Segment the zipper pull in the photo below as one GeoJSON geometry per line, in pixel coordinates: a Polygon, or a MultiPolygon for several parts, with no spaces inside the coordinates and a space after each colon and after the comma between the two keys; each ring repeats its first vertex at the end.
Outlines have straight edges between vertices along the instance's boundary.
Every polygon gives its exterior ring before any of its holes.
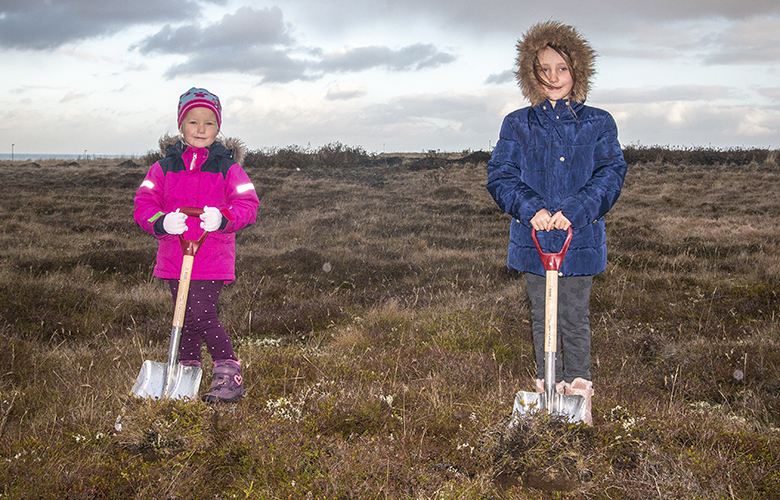
{"type": "Polygon", "coordinates": [[[192,159],[190,166],[190,170],[194,169],[195,164],[197,157],[197,153],[194,153],[192,159]]]}

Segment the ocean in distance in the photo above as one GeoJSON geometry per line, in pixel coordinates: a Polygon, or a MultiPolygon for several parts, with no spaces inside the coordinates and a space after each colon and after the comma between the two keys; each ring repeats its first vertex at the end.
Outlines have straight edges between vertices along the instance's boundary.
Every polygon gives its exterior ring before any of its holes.
{"type": "Polygon", "coordinates": [[[76,160],[86,159],[86,160],[118,158],[134,158],[138,155],[118,155],[66,154],[38,154],[16,153],[12,154],[8,153],[0,153],[0,160],[26,161],[45,160],[76,160]]]}

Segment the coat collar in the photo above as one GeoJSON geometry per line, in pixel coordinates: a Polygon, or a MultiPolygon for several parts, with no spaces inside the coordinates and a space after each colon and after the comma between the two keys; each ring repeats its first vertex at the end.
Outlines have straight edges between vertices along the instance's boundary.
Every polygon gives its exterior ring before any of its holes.
{"type": "MultiPolygon", "coordinates": [[[[223,140],[219,140],[214,143],[208,148],[210,152],[210,156],[224,156],[232,159],[236,163],[241,164],[246,152],[246,148],[243,142],[239,139],[230,137],[223,140]]],[[[163,156],[180,155],[185,151],[187,147],[183,142],[180,136],[173,136],[166,134],[159,141],[159,147],[163,156]]]]}
{"type": "Polygon", "coordinates": [[[585,106],[581,103],[570,99],[562,99],[557,101],[554,108],[548,99],[537,105],[533,109],[538,113],[546,116],[552,119],[571,118],[576,118],[580,111],[585,106]]]}

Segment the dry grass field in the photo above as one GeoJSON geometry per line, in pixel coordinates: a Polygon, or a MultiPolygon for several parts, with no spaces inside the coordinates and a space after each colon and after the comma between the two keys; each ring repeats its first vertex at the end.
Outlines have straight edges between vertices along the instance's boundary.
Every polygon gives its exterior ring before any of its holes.
{"type": "Polygon", "coordinates": [[[295,148],[253,152],[245,166],[262,199],[257,223],[238,235],[238,280],[223,290],[220,315],[242,359],[248,398],[235,405],[210,406],[200,402],[140,401],[127,396],[144,359],[165,361],[173,306],[165,284],[151,276],[157,242],[132,222],[132,199],[151,158],[120,160],[1,162],[0,230],[0,498],[100,499],[104,498],[417,499],[641,499],[780,498],[780,170],[773,152],[746,157],[740,152],[633,150],[623,195],[607,220],[610,253],[607,271],[595,279],[592,299],[594,426],[588,429],[539,415],[506,432],[515,392],[532,389],[533,351],[523,278],[505,269],[508,221],[485,191],[485,156],[475,153],[457,162],[451,155],[375,156],[336,144],[311,153],[295,148]]]}

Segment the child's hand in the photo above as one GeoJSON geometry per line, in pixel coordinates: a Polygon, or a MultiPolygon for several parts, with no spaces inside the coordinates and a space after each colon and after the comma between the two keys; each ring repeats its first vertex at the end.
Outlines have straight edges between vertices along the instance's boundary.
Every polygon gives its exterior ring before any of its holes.
{"type": "Polygon", "coordinates": [[[530,221],[533,228],[537,231],[548,231],[552,228],[549,226],[549,222],[552,217],[550,213],[547,209],[540,209],[530,221]]]}
{"type": "Polygon", "coordinates": [[[538,212],[535,215],[530,221],[533,228],[537,231],[549,231],[553,229],[568,230],[572,223],[559,211],[553,215],[546,209],[543,209],[538,212]]]}
{"type": "Polygon", "coordinates": [[[179,235],[184,233],[187,229],[186,221],[187,215],[180,212],[178,208],[177,211],[166,214],[163,220],[163,227],[166,233],[174,235],[179,235]]]}
{"type": "Polygon", "coordinates": [[[568,230],[572,223],[563,215],[561,211],[559,211],[552,216],[549,223],[551,229],[568,230]]]}
{"type": "Polygon", "coordinates": [[[210,207],[206,206],[203,213],[199,216],[202,222],[201,221],[200,227],[206,231],[211,232],[215,231],[219,229],[222,223],[222,215],[220,211],[214,207],[210,207]]]}

